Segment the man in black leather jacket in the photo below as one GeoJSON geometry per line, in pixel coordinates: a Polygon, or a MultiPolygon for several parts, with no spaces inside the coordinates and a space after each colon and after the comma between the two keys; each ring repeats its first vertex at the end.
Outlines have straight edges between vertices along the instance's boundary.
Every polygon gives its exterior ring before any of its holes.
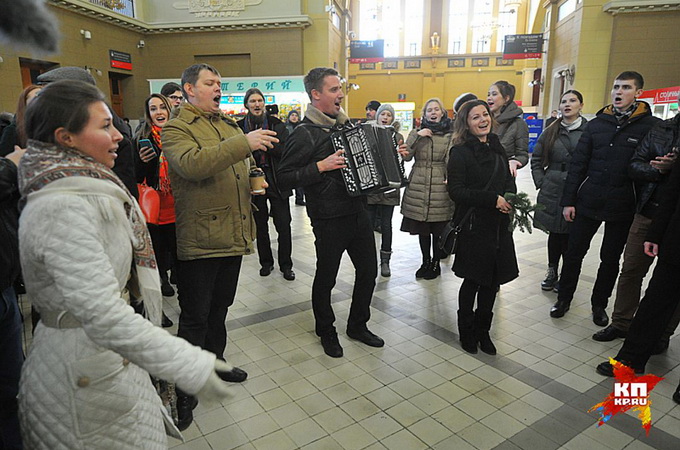
{"type": "Polygon", "coordinates": [[[19,431],[17,396],[21,367],[24,359],[21,340],[22,322],[13,285],[20,271],[18,236],[18,210],[17,205],[19,197],[17,178],[17,164],[25,150],[16,150],[5,157],[0,157],[0,243],[0,311],[0,358],[0,449],[22,449],[19,431]]]}
{"type": "MultiPolygon", "coordinates": [[[[636,310],[640,301],[640,294],[643,280],[653,262],[653,258],[645,254],[643,246],[647,232],[658,209],[663,186],[667,184],[670,172],[675,162],[680,141],[680,114],[676,117],[657,124],[645,137],[637,149],[630,163],[628,173],[637,185],[638,200],[634,219],[627,238],[622,269],[619,277],[616,296],[612,318],[612,322],[609,326],[593,335],[593,339],[599,341],[609,341],[626,336],[636,310]]],[[[670,338],[680,321],[680,307],[675,313],[664,334],[654,350],[654,354],[661,353],[668,348],[670,338]]]]}
{"type": "Polygon", "coordinates": [[[330,68],[314,68],[304,78],[305,88],[311,100],[303,121],[289,137],[278,172],[281,189],[303,186],[305,190],[307,212],[310,218],[314,234],[317,259],[316,271],[312,289],[312,305],[316,323],[315,331],[320,338],[326,354],[332,357],[341,357],[343,353],[334,325],[335,317],[331,304],[331,291],[334,287],[343,253],[347,251],[355,268],[355,282],[347,327],[347,335],[370,346],[382,347],[385,341],[369,331],[366,324],[370,318],[370,305],[377,275],[377,260],[374,239],[364,197],[351,197],[346,190],[340,169],[346,167],[342,151],[335,152],[330,137],[331,128],[342,126],[349,120],[340,106],[344,95],[338,71],[330,68]]]}
{"type": "Polygon", "coordinates": [[[604,236],[600,252],[600,264],[591,296],[591,304],[594,324],[604,327],[610,322],[605,310],[618,276],[620,259],[635,211],[635,194],[633,182],[628,175],[628,166],[636,148],[643,138],[660,119],[653,117],[648,103],[637,101],[644,84],[643,76],[636,72],[628,71],[618,75],[614,81],[611,93],[612,103],[599,111],[596,117],[589,122],[574,151],[565,184],[561,203],[565,220],[573,223],[559,283],[558,300],[549,313],[554,318],[562,317],[568,311],[577,286],[583,260],[598,229],[604,221],[604,236]]]}
{"type": "MultiPolygon", "coordinates": [[[[662,337],[680,303],[680,275],[680,222],[680,165],[676,164],[673,169],[668,180],[661,193],[661,200],[644,242],[644,252],[651,258],[658,256],[657,263],[645,294],[640,303],[625,340],[615,359],[634,369],[635,373],[644,373],[649,359],[653,352],[654,348],[662,337]]],[[[599,363],[596,369],[599,374],[613,377],[613,368],[609,361],[599,363]]],[[[678,386],[672,397],[675,402],[680,403],[680,386],[678,386]]]]}

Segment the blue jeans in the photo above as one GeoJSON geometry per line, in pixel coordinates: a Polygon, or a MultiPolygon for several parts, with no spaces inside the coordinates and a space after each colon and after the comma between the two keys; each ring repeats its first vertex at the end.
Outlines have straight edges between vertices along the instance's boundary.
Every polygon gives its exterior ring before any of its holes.
{"type": "Polygon", "coordinates": [[[10,287],[0,292],[0,409],[0,449],[22,449],[22,445],[19,427],[17,401],[18,388],[21,369],[24,359],[22,347],[22,323],[14,288],[10,287]]]}

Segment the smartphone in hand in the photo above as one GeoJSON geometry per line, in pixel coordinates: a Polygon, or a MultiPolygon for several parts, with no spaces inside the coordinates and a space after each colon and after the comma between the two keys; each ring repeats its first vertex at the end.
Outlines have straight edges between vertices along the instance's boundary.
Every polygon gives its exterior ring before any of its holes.
{"type": "Polygon", "coordinates": [[[139,148],[149,147],[153,148],[151,141],[148,139],[140,139],[139,142],[139,148]]]}
{"type": "Polygon", "coordinates": [[[148,139],[140,139],[138,143],[139,147],[139,154],[142,161],[146,163],[154,159],[157,155],[155,150],[150,140],[148,139]]]}

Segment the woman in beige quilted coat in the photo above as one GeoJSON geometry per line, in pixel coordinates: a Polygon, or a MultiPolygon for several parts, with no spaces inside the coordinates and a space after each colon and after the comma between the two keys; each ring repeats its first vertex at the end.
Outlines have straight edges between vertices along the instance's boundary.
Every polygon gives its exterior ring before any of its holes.
{"type": "Polygon", "coordinates": [[[77,81],[60,81],[48,85],[28,108],[25,122],[30,145],[19,166],[22,213],[19,232],[21,261],[28,295],[41,314],[20,381],[19,410],[24,446],[31,449],[167,449],[166,430],[179,436],[152,385],[149,374],[174,382],[184,390],[203,398],[221,398],[229,392],[215,371],[228,372],[232,367],[216,359],[214,355],[169,334],[160,327],[161,307],[160,280],[149,236],[139,206],[112,170],[121,135],[115,128],[103,95],[95,86],[77,81]],[[129,290],[143,300],[149,320],[135,313],[129,304],[129,290]]]}
{"type": "Polygon", "coordinates": [[[421,127],[411,131],[406,141],[407,151],[400,151],[404,160],[415,160],[402,201],[401,211],[403,218],[400,230],[418,236],[422,255],[422,264],[415,274],[416,279],[435,279],[441,274],[440,262],[441,256],[438,247],[438,238],[446,223],[452,218],[454,205],[447,192],[446,175],[449,150],[451,148],[452,122],[447,116],[446,108],[437,97],[428,100],[422,110],[421,127]]]}

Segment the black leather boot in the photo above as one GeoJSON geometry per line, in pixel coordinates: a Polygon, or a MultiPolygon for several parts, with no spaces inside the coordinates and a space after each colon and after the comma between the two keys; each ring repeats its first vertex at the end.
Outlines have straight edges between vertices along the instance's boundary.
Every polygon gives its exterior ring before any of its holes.
{"type": "Polygon", "coordinates": [[[423,263],[420,267],[416,272],[415,275],[416,279],[420,279],[424,277],[428,272],[430,268],[432,261],[430,257],[428,257],[423,259],[423,263]]]}
{"type": "Polygon", "coordinates": [[[475,333],[481,349],[484,353],[491,355],[496,355],[497,350],[492,341],[489,334],[493,316],[493,313],[489,312],[484,312],[477,310],[475,313],[475,333]]]}
{"type": "Polygon", "coordinates": [[[460,340],[462,348],[467,352],[473,354],[477,354],[477,343],[478,341],[475,332],[475,318],[474,313],[465,311],[465,312],[458,310],[458,327],[460,340]]]}
{"type": "Polygon", "coordinates": [[[441,270],[440,263],[439,259],[433,259],[429,267],[428,271],[424,274],[423,279],[430,280],[435,279],[441,275],[441,270]]]}
{"type": "Polygon", "coordinates": [[[180,431],[183,431],[189,427],[193,421],[193,409],[195,409],[198,404],[198,400],[193,396],[187,395],[183,393],[178,393],[177,402],[178,423],[177,426],[180,431]]]}

